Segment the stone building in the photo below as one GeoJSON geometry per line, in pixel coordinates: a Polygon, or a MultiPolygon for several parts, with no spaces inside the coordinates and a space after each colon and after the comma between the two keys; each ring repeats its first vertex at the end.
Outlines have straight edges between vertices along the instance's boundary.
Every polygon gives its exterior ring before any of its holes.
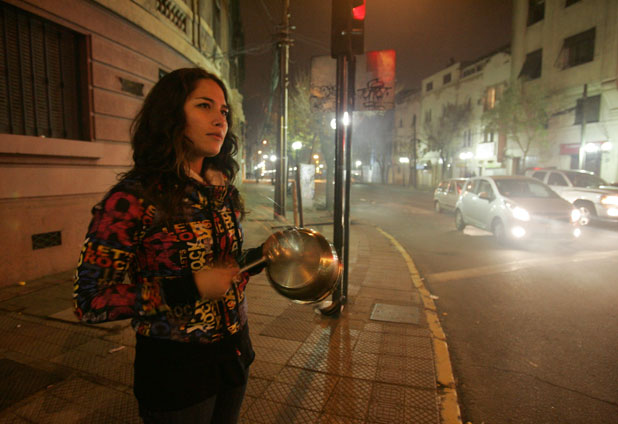
{"type": "Polygon", "coordinates": [[[131,161],[129,138],[130,124],[149,89],[165,73],[181,67],[200,66],[222,77],[230,89],[230,101],[238,119],[242,121],[242,99],[238,90],[240,65],[235,59],[228,59],[228,53],[242,43],[237,0],[8,0],[0,3],[0,58],[0,225],[0,285],[6,285],[73,268],[76,262],[90,216],[90,209],[116,180],[118,174],[129,169],[131,161]]]}
{"type": "Polygon", "coordinates": [[[595,173],[611,183],[618,180],[618,2],[611,0],[515,0],[513,11],[513,36],[511,50],[512,57],[511,79],[524,79],[527,90],[543,90],[549,94],[551,102],[558,105],[549,122],[548,145],[533,152],[531,164],[564,168],[584,168],[595,173]]]}
{"type": "MultiPolygon", "coordinates": [[[[501,92],[508,83],[511,68],[509,50],[506,47],[470,62],[453,62],[443,69],[423,79],[420,91],[413,95],[400,96],[396,104],[396,126],[396,141],[402,145],[414,134],[416,141],[416,175],[417,185],[433,187],[437,184],[442,175],[456,177],[493,173],[505,173],[503,162],[505,147],[505,139],[496,133],[486,131],[482,116],[485,109],[494,105],[501,92]],[[444,134],[431,134],[439,129],[441,117],[448,105],[466,106],[470,109],[469,118],[451,138],[440,140],[446,146],[441,158],[440,152],[434,149],[429,141],[430,137],[444,137],[444,134]]],[[[395,155],[401,156],[402,148],[400,147],[395,155]]],[[[399,159],[394,157],[393,163],[399,159]]]]}

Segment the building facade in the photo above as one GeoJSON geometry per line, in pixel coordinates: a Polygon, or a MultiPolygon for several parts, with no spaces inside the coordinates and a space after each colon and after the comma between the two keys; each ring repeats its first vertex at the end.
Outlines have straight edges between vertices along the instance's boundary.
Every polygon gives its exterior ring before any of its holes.
{"type": "MultiPolygon", "coordinates": [[[[484,110],[493,106],[508,83],[511,71],[510,56],[507,47],[470,62],[454,62],[443,69],[423,79],[421,89],[413,95],[402,96],[396,104],[399,127],[396,130],[396,145],[408,146],[413,133],[416,141],[416,186],[434,187],[443,176],[462,177],[491,173],[496,174],[506,172],[503,163],[506,146],[505,138],[494,132],[487,131],[482,118],[484,110]],[[440,131],[441,121],[446,109],[451,106],[468,109],[469,113],[456,132],[448,135],[440,131]],[[438,141],[445,146],[442,156],[430,141],[431,137],[444,139],[438,141]]],[[[395,149],[396,155],[393,159],[394,164],[404,152],[404,148],[395,149]]],[[[415,181],[411,175],[407,181],[415,181]]]]}
{"type": "Polygon", "coordinates": [[[220,76],[230,88],[230,101],[239,121],[243,121],[241,96],[238,90],[240,64],[227,54],[243,41],[238,20],[237,0],[192,1],[183,0],[8,0],[0,3],[1,18],[0,121],[0,266],[0,287],[74,268],[90,217],[90,210],[116,180],[118,174],[128,170],[131,164],[130,125],[148,91],[162,75],[180,67],[199,66],[220,76]]]}
{"type": "Polygon", "coordinates": [[[515,0],[513,10],[512,68],[511,73],[512,80],[521,79],[528,90],[542,90],[550,96],[549,102],[556,105],[549,123],[547,145],[533,152],[528,165],[550,166],[569,169],[583,168],[594,172],[611,183],[618,180],[618,2],[612,0],[515,0]]]}

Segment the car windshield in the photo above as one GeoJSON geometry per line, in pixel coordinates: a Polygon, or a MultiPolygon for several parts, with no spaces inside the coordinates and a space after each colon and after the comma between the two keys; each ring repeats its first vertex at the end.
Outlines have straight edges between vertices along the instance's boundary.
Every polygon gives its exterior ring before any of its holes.
{"type": "Polygon", "coordinates": [[[585,173],[575,172],[567,172],[565,173],[571,182],[574,187],[587,188],[597,188],[600,186],[607,186],[608,184],[602,179],[594,175],[585,173]]]}
{"type": "Polygon", "coordinates": [[[524,179],[506,179],[502,180],[495,180],[496,185],[501,195],[511,198],[552,198],[557,197],[556,193],[539,181],[524,179]]]}

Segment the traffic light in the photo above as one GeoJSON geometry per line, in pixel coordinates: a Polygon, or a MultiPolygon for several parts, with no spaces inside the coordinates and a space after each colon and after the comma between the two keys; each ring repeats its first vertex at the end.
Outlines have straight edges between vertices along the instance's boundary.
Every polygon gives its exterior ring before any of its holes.
{"type": "Polygon", "coordinates": [[[331,46],[331,54],[334,58],[335,56],[352,54],[356,55],[364,53],[364,23],[366,11],[365,8],[365,0],[332,0],[332,7],[331,46]]]}

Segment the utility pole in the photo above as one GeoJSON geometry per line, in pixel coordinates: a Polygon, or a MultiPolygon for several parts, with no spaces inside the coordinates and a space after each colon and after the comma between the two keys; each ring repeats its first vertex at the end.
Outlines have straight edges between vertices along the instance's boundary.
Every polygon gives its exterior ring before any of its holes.
{"type": "Polygon", "coordinates": [[[586,153],[585,145],[586,145],[585,139],[586,117],[587,88],[587,84],[584,84],[583,93],[583,97],[581,103],[581,126],[580,137],[579,160],[579,169],[585,169],[586,153]]]}
{"type": "Polygon", "coordinates": [[[283,19],[279,36],[278,44],[280,63],[280,109],[279,118],[280,126],[276,152],[277,158],[277,163],[275,183],[275,193],[274,216],[279,216],[285,218],[285,206],[287,182],[287,139],[288,117],[288,98],[289,76],[289,48],[293,41],[290,36],[292,28],[289,23],[290,14],[289,11],[289,0],[284,0],[284,4],[283,19]]]}
{"type": "Polygon", "coordinates": [[[413,129],[412,150],[412,157],[411,176],[412,186],[417,189],[417,142],[416,119],[416,115],[414,115],[412,125],[413,129]]]}

